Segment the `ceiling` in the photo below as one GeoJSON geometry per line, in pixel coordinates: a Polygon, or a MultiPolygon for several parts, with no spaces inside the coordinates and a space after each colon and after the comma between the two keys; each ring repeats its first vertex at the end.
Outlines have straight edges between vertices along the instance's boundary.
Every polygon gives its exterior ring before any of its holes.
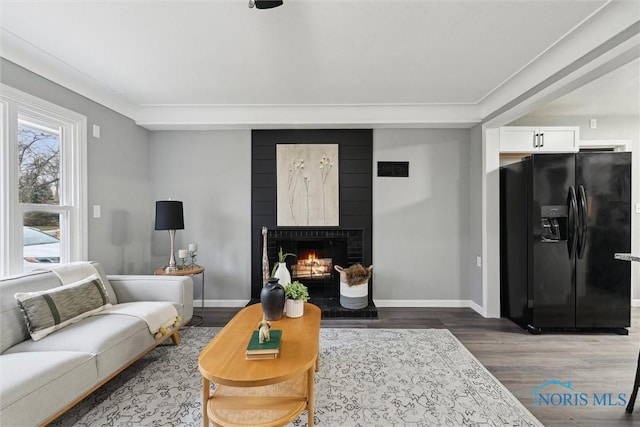
{"type": "Polygon", "coordinates": [[[200,107],[309,106],[476,106],[532,64],[538,58],[609,3],[604,0],[518,1],[462,0],[287,0],[283,6],[267,10],[248,9],[247,0],[87,1],[1,1],[0,18],[2,56],[133,118],[140,112],[165,107],[192,109],[200,107]]]}
{"type": "Polygon", "coordinates": [[[637,59],[577,89],[570,93],[551,102],[545,106],[530,113],[529,116],[594,116],[631,115],[640,116],[640,60],[637,59]]]}

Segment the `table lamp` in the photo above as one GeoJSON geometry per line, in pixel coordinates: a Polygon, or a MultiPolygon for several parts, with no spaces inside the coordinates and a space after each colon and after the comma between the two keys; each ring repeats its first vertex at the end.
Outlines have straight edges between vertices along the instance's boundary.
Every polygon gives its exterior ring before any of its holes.
{"type": "Polygon", "coordinates": [[[168,266],[164,267],[166,272],[172,272],[178,270],[176,263],[174,252],[175,231],[184,229],[183,204],[181,201],[156,201],[155,230],[168,230],[170,237],[171,252],[168,266]]]}

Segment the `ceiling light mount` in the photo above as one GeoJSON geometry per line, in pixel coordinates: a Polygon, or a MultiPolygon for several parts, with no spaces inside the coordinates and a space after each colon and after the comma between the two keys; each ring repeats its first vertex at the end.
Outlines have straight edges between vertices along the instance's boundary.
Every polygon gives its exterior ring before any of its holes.
{"type": "Polygon", "coordinates": [[[249,0],[248,7],[253,9],[254,5],[257,9],[269,9],[277,7],[283,5],[283,1],[281,0],[249,0]]]}

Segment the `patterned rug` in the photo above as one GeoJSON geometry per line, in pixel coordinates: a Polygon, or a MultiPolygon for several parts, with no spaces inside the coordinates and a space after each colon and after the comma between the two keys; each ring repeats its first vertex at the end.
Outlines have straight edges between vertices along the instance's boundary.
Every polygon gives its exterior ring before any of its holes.
{"type": "MultiPolygon", "coordinates": [[[[320,329],[320,372],[316,373],[315,393],[316,399],[315,422],[318,426],[543,426],[448,330],[436,329],[409,330],[389,329],[320,329]]],[[[60,426],[201,426],[201,377],[197,369],[197,355],[220,328],[191,328],[182,331],[182,344],[177,347],[166,345],[157,348],[70,410],[53,424],[60,426]]],[[[290,425],[303,427],[307,425],[307,415],[304,413],[290,425]]]]}

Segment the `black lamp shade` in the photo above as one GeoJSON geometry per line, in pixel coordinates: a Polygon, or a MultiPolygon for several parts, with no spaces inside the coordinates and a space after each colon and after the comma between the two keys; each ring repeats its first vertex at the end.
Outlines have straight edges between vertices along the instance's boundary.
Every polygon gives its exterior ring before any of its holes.
{"type": "Polygon", "coordinates": [[[156,201],[155,230],[175,230],[184,229],[183,204],[181,201],[156,201]]]}
{"type": "Polygon", "coordinates": [[[283,4],[283,0],[255,0],[255,5],[257,9],[268,9],[280,6],[283,4]]]}

